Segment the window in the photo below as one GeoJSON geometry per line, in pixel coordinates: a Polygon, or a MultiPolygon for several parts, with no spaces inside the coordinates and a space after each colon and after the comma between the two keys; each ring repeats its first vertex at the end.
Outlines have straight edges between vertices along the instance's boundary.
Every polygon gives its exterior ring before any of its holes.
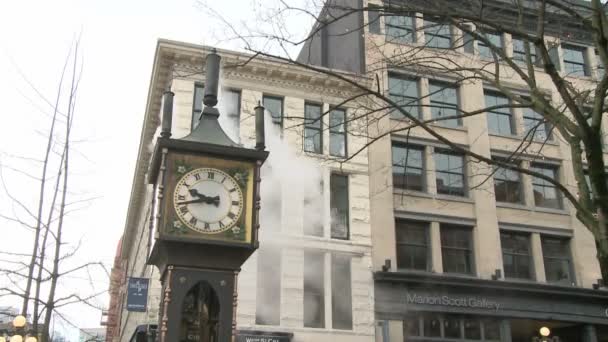
{"type": "Polygon", "coordinates": [[[368,6],[368,28],[370,33],[375,34],[381,34],[381,29],[380,14],[379,7],[377,6],[370,6],[372,5],[368,6]]]}
{"type": "Polygon", "coordinates": [[[324,254],[312,252],[304,252],[304,276],[304,327],[321,328],[325,327],[324,274],[324,254]]]}
{"type": "Polygon", "coordinates": [[[440,228],[443,269],[443,273],[452,273],[473,274],[472,236],[471,228],[461,226],[442,224],[440,228]]]}
{"type": "MultiPolygon", "coordinates": [[[[491,45],[487,45],[484,41],[478,39],[478,51],[480,56],[486,58],[493,58],[492,50],[490,46],[492,46],[497,49],[502,49],[502,35],[497,32],[478,32],[488,40],[491,45]]],[[[500,55],[496,57],[500,60],[500,55]]]]}
{"type": "Polygon", "coordinates": [[[415,21],[413,15],[399,16],[392,15],[388,15],[384,17],[385,19],[385,29],[387,40],[391,42],[406,43],[411,43],[415,42],[415,21]]]}
{"type": "MultiPolygon", "coordinates": [[[[433,81],[429,82],[430,100],[432,119],[440,119],[448,117],[454,117],[460,115],[458,108],[458,95],[457,88],[449,84],[433,81]]],[[[460,118],[451,118],[453,119],[440,120],[436,122],[438,124],[450,127],[457,127],[461,125],[461,121],[460,118]]]]}
{"type": "Polygon", "coordinates": [[[198,125],[199,120],[202,113],[203,105],[204,89],[204,85],[199,83],[195,83],[194,87],[193,100],[193,106],[191,124],[191,130],[194,130],[198,125]]]}
{"type": "Polygon", "coordinates": [[[281,288],[281,250],[267,245],[258,251],[257,293],[256,312],[256,324],[265,325],[280,325],[281,288]]]}
{"type": "Polygon", "coordinates": [[[324,185],[322,180],[318,185],[318,187],[311,186],[304,189],[305,190],[303,208],[304,214],[304,234],[313,236],[322,237],[324,234],[324,197],[323,192],[324,185]]]}
{"type": "Polygon", "coordinates": [[[393,187],[403,189],[419,191],[424,191],[425,187],[424,176],[425,178],[424,165],[424,148],[393,143],[392,148],[392,157],[393,187]]]}
{"type": "Polygon", "coordinates": [[[270,96],[264,95],[263,98],[263,105],[265,108],[265,110],[269,112],[273,123],[279,126],[282,126],[283,114],[283,98],[279,97],[270,96]]]}
{"type": "Polygon", "coordinates": [[[450,25],[446,23],[443,23],[425,19],[424,23],[425,43],[426,47],[434,48],[449,49],[451,46],[451,38],[450,25]]]}
{"type": "Polygon", "coordinates": [[[532,263],[529,238],[529,234],[516,233],[504,231],[501,231],[500,235],[503,258],[504,273],[506,278],[532,279],[532,263]]]}
{"type": "Polygon", "coordinates": [[[526,56],[525,47],[527,43],[529,45],[530,51],[531,63],[534,64],[536,63],[536,51],[534,45],[528,41],[518,38],[513,37],[512,41],[513,47],[513,60],[521,62],[526,62],[526,56]]]}
{"type": "Polygon", "coordinates": [[[351,279],[351,260],[349,256],[335,255],[332,254],[331,278],[332,290],[332,328],[335,329],[352,330],[353,326],[352,317],[352,302],[351,279]]]}
{"type": "Polygon", "coordinates": [[[329,143],[330,155],[340,157],[346,157],[347,153],[347,149],[346,138],[347,134],[346,127],[346,111],[343,109],[335,108],[330,111],[329,116],[329,143]]]}
{"type": "MultiPolygon", "coordinates": [[[[533,177],[532,181],[534,193],[535,206],[539,207],[561,209],[561,199],[556,186],[544,179],[533,177]]],[[[541,164],[532,164],[530,170],[542,174],[555,180],[558,180],[558,170],[556,166],[541,164]]]]}
{"type": "Polygon", "coordinates": [[[527,108],[522,108],[524,122],[524,126],[525,130],[524,136],[539,141],[552,140],[551,131],[551,126],[547,121],[546,123],[543,116],[535,111],[531,108],[525,107],[527,108]]]}
{"type": "Polygon", "coordinates": [[[434,154],[437,191],[438,194],[443,194],[457,196],[466,196],[465,187],[464,158],[462,155],[447,151],[436,149],[434,154]]]}
{"type": "Polygon", "coordinates": [[[463,36],[463,44],[464,52],[467,53],[474,54],[474,42],[475,42],[474,38],[471,33],[468,32],[463,30],[462,32],[463,36]]]}
{"type": "Polygon", "coordinates": [[[584,57],[585,48],[566,44],[562,44],[563,59],[564,65],[564,70],[568,76],[588,76],[589,74],[585,62],[585,55],[584,57]]]}
{"type": "Polygon", "coordinates": [[[512,115],[509,107],[509,100],[501,94],[489,91],[484,91],[485,106],[490,109],[485,110],[487,113],[488,129],[491,134],[504,135],[512,135],[513,133],[512,115]],[[503,106],[504,107],[494,108],[491,107],[503,106]]]}
{"type": "Polygon", "coordinates": [[[561,283],[570,285],[574,283],[571,273],[571,265],[570,240],[566,238],[563,238],[541,235],[541,240],[546,278],[547,282],[561,283]]]}
{"type": "Polygon", "coordinates": [[[221,94],[220,105],[223,111],[222,115],[226,115],[230,122],[236,136],[239,136],[240,127],[241,93],[239,90],[228,89],[224,89],[221,94]]]}
{"type": "Polygon", "coordinates": [[[348,176],[332,174],[330,178],[330,196],[331,218],[331,237],[338,239],[349,239],[349,209],[348,176]]]}
{"type": "MultiPolygon", "coordinates": [[[[494,177],[493,175],[494,183],[495,198],[497,202],[520,203],[523,201],[523,195],[521,177],[519,172],[494,165],[494,177]]],[[[509,163],[507,160],[500,158],[492,158],[503,163],[509,163]]],[[[518,166],[519,162],[510,162],[513,166],[518,166]]]]}
{"type": "Polygon", "coordinates": [[[322,112],[321,105],[316,104],[306,103],[305,106],[305,113],[304,144],[304,151],[309,152],[321,154],[322,152],[322,119],[321,114],[322,112]]]}
{"type": "Polygon", "coordinates": [[[403,324],[403,335],[408,342],[411,338],[416,338],[415,341],[422,340],[415,337],[435,337],[434,341],[446,340],[453,341],[453,339],[470,341],[475,340],[491,341],[496,342],[500,340],[500,330],[498,321],[493,319],[483,319],[479,317],[464,315],[448,314],[425,313],[421,314],[411,314],[405,317],[403,324]]]}
{"type": "Polygon", "coordinates": [[[427,271],[428,267],[428,224],[411,221],[396,220],[397,268],[400,269],[406,269],[427,271]]]}
{"type": "MultiPolygon", "coordinates": [[[[421,118],[419,108],[419,102],[418,81],[415,79],[408,78],[401,76],[389,75],[389,98],[402,108],[406,112],[417,118],[421,118]]],[[[404,116],[398,110],[393,110],[391,113],[394,118],[403,118],[404,116]]]]}

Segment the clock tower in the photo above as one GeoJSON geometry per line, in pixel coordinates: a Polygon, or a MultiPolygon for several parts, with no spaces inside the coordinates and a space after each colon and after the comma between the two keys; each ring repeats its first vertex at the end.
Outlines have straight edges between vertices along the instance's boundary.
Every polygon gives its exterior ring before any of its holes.
{"type": "Polygon", "coordinates": [[[258,247],[260,168],[268,155],[264,145],[264,109],[260,106],[256,107],[256,149],[245,148],[231,140],[219,125],[218,118],[220,114],[216,108],[219,82],[220,56],[214,51],[206,56],[204,99],[204,107],[197,126],[188,136],[178,139],[171,139],[171,126],[173,93],[167,91],[163,96],[163,112],[161,136],[157,139],[148,175],[148,182],[154,185],[154,226],[155,238],[148,262],[158,267],[161,277],[162,289],[158,336],[160,342],[192,341],[203,342],[232,342],[236,328],[237,278],[241,266],[258,247]]]}

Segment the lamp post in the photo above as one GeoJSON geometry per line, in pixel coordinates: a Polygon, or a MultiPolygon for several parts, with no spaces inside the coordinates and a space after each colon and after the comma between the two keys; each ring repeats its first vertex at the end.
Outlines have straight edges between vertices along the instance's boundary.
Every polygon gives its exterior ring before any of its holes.
{"type": "Polygon", "coordinates": [[[15,334],[9,337],[9,342],[37,342],[37,338],[34,336],[30,336],[26,333],[25,328],[27,321],[25,317],[21,315],[19,315],[14,318],[13,323],[14,330],[15,334]]]}

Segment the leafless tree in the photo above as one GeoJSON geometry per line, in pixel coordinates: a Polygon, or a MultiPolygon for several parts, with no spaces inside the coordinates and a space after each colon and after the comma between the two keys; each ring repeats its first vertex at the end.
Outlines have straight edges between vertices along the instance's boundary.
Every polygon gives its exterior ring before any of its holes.
{"type": "MultiPolygon", "coordinates": [[[[217,17],[226,30],[221,39],[238,41],[256,57],[270,57],[316,71],[328,78],[349,83],[361,92],[355,98],[346,100],[358,109],[348,120],[352,122],[365,120],[367,127],[348,133],[367,136],[369,142],[363,148],[390,134],[408,134],[414,130],[423,131],[451,149],[467,156],[469,160],[490,170],[488,178],[498,170],[510,170],[528,175],[552,184],[575,209],[577,217],[595,237],[603,279],[608,280],[608,189],[605,158],[606,132],[602,133],[602,122],[606,117],[606,93],[608,89],[608,77],[605,72],[608,62],[608,21],[605,5],[599,0],[584,2],[576,0],[386,0],[352,1],[337,0],[279,1],[259,16],[256,25],[240,25],[224,17],[211,5],[199,0],[200,7],[217,17]],[[515,109],[524,110],[538,116],[522,133],[523,137],[507,158],[495,159],[460,145],[451,139],[441,127],[454,121],[494,111],[510,111],[515,109]],[[426,95],[408,99],[392,96],[385,80],[387,70],[401,70],[412,76],[439,77],[449,80],[449,87],[481,82],[495,90],[508,101],[466,110],[430,101],[434,94],[442,93],[446,88],[437,88],[426,95]],[[517,161],[521,159],[540,160],[551,136],[568,145],[576,184],[565,184],[517,161]],[[350,35],[363,35],[366,64],[363,70],[336,60],[324,60],[318,51],[323,48],[323,38],[336,43],[350,35]],[[597,64],[578,68],[577,64],[567,64],[563,71],[557,53],[560,43],[581,42],[596,49],[597,64]],[[299,36],[289,24],[292,18],[308,17],[314,25],[312,31],[299,36]],[[398,114],[401,118],[396,124],[381,127],[380,120],[398,114]],[[433,118],[423,119],[417,113],[422,107],[429,107],[433,118]],[[359,73],[356,78],[340,72],[340,67],[359,73]],[[507,47],[497,33],[510,38],[511,46],[507,47]]],[[[349,152],[350,159],[363,149],[349,152]]]]}
{"type": "Polygon", "coordinates": [[[70,268],[62,267],[61,263],[76,255],[79,245],[71,250],[65,250],[67,243],[64,237],[65,224],[64,220],[75,203],[87,202],[91,199],[79,199],[70,203],[69,169],[73,122],[75,113],[76,97],[81,71],[81,61],[78,54],[80,42],[76,41],[66,59],[57,88],[55,103],[50,103],[28,80],[28,83],[40,98],[47,103],[52,110],[42,159],[38,159],[21,156],[9,156],[3,159],[13,160],[18,159],[32,162],[39,167],[40,176],[36,177],[18,167],[14,167],[4,161],[0,165],[0,177],[5,192],[14,207],[19,208],[10,214],[1,213],[0,218],[19,225],[33,234],[31,254],[26,253],[0,252],[0,273],[8,278],[10,283],[0,288],[0,297],[16,297],[22,300],[21,316],[31,317],[29,329],[34,336],[41,336],[42,342],[50,341],[51,318],[60,313],[57,310],[71,304],[82,303],[99,309],[92,300],[105,291],[84,296],[77,293],[65,294],[58,292],[58,284],[63,277],[83,271],[95,270],[107,272],[103,264],[99,262],[87,262],[70,268]],[[39,188],[37,196],[28,196],[21,198],[14,196],[4,177],[6,170],[14,173],[38,182],[39,188]],[[29,198],[37,198],[36,210],[30,210],[29,198]],[[69,82],[65,82],[65,76],[72,78],[69,82]],[[30,305],[34,307],[30,315],[30,305]]]}

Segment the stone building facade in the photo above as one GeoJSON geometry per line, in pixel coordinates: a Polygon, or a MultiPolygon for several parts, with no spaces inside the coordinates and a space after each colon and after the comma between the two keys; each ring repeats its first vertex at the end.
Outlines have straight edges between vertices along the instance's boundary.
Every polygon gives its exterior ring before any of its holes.
{"type": "MultiPolygon", "coordinates": [[[[259,58],[248,61],[250,56],[230,51],[219,51],[222,61],[220,104],[220,122],[225,131],[235,140],[248,147],[255,144],[254,109],[260,100],[267,109],[267,146],[271,153],[262,172],[262,196],[260,248],[243,266],[238,279],[237,325],[242,334],[252,331],[292,333],[291,341],[372,341],[374,333],[368,158],[367,153],[360,153],[343,164],[336,161],[351,151],[359,150],[366,143],[366,138],[347,135],[346,131],[362,129],[356,121],[354,104],[341,105],[356,89],[344,82],[332,80],[318,73],[269,59],[259,58]]],[[[155,57],[131,198],[121,252],[127,277],[141,277],[151,279],[146,313],[127,311],[123,300],[120,317],[120,330],[112,341],[129,341],[139,325],[158,323],[160,287],[158,269],[146,263],[150,247],[151,188],[144,183],[154,140],[158,135],[162,91],[170,88],[174,95],[172,138],[179,138],[189,134],[201,110],[205,55],[211,51],[207,47],[159,39],[155,57]]],[[[358,77],[345,71],[344,77],[358,77]]]]}
{"type": "MultiPolygon", "coordinates": [[[[547,183],[528,175],[489,168],[453,151],[420,127],[400,131],[409,121],[385,113],[374,126],[377,139],[369,148],[370,192],[375,303],[376,341],[529,341],[539,336],[539,328],[546,326],[563,341],[608,341],[608,294],[597,283],[601,277],[593,235],[577,220],[575,209],[547,183]]],[[[391,3],[398,6],[399,1],[366,0],[357,2],[336,0],[321,11],[321,23],[324,15],[340,19],[319,30],[301,51],[299,62],[375,76],[390,98],[403,101],[425,121],[434,118],[433,102],[469,113],[506,100],[498,91],[477,78],[453,86],[454,79],[431,68],[408,65],[408,61],[419,60],[478,68],[492,60],[487,48],[477,40],[466,44],[461,31],[447,24],[438,29],[424,13],[425,1],[407,1],[419,4],[419,10],[400,16],[384,16],[372,9],[391,3]]],[[[515,108],[434,124],[433,129],[451,141],[487,158],[505,158],[518,148],[532,123],[538,123],[538,117],[530,110],[515,108]]],[[[562,73],[579,89],[590,88],[604,72],[585,33],[568,37],[551,36],[553,57],[562,73]]],[[[572,191],[577,193],[568,144],[556,132],[547,140],[548,130],[541,125],[539,140],[534,139],[517,162],[558,179],[572,191]]],[[[494,32],[492,39],[502,45],[507,56],[522,55],[521,42],[505,33],[494,32]]],[[[538,87],[556,104],[560,97],[549,77],[541,68],[536,68],[538,87]]],[[[507,65],[500,63],[502,82],[511,90],[525,95],[526,85],[511,73],[507,65]]],[[[603,121],[603,131],[608,133],[608,122],[603,121]]]]}

